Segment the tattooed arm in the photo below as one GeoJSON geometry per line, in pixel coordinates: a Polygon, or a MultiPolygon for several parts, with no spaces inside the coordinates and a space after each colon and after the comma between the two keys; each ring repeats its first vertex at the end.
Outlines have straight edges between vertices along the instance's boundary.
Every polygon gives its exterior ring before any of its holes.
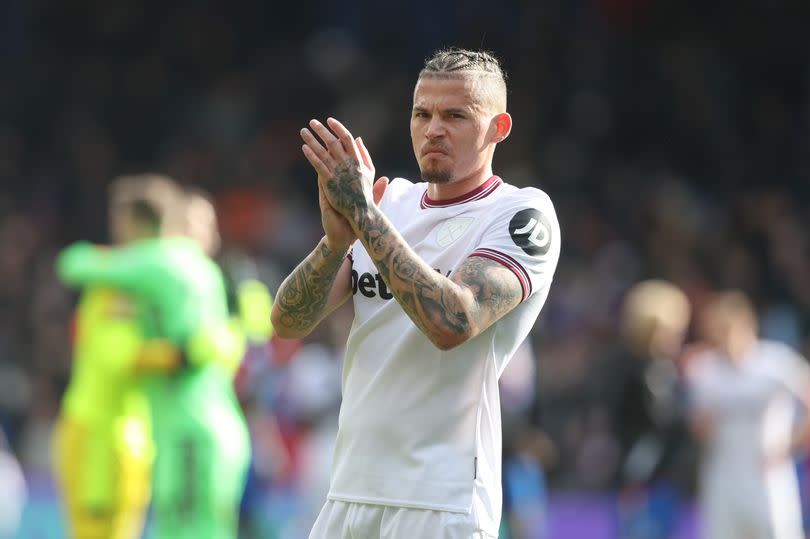
{"type": "Polygon", "coordinates": [[[354,138],[342,124],[330,118],[328,124],[335,134],[316,120],[310,121],[310,128],[317,133],[327,148],[322,145],[308,129],[300,131],[304,141],[303,152],[318,173],[320,187],[332,208],[344,217],[366,249],[389,289],[403,309],[424,334],[440,349],[446,350],[459,345],[482,332],[520,303],[523,291],[518,278],[507,268],[494,261],[477,257],[468,258],[450,278],[437,273],[415,253],[372,200],[373,163],[362,141],[354,138]]]}
{"type": "Polygon", "coordinates": [[[335,249],[330,247],[325,236],[313,251],[303,260],[283,282],[278,290],[272,310],[271,318],[275,334],[282,338],[299,338],[307,335],[317,326],[320,321],[342,304],[349,298],[351,289],[350,277],[351,265],[347,258],[347,249],[335,249]]]}
{"type": "Polygon", "coordinates": [[[511,271],[496,261],[476,256],[467,258],[449,279],[435,271],[414,252],[376,206],[356,210],[356,218],[350,221],[389,289],[403,309],[427,337],[440,349],[447,350],[459,345],[481,333],[519,304],[522,298],[522,290],[519,280],[511,271]]]}

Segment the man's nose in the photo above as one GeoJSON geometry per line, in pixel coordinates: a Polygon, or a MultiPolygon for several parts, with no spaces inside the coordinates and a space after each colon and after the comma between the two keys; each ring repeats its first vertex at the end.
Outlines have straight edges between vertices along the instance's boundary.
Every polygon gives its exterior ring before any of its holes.
{"type": "Polygon", "coordinates": [[[445,132],[444,126],[442,120],[435,114],[430,120],[425,131],[425,136],[428,138],[435,138],[443,135],[445,132]]]}

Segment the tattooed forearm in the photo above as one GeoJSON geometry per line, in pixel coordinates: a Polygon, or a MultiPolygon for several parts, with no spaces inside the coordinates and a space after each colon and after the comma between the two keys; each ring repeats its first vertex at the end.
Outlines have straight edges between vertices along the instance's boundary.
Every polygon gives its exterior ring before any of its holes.
{"type": "Polygon", "coordinates": [[[446,278],[431,268],[417,257],[409,248],[399,249],[395,245],[388,251],[389,255],[374,260],[379,269],[384,265],[389,267],[388,275],[391,283],[389,287],[405,311],[429,337],[440,338],[448,338],[452,341],[463,340],[470,336],[472,328],[469,312],[469,301],[465,302],[459,296],[463,291],[459,290],[446,278]]]}
{"type": "Polygon", "coordinates": [[[354,225],[357,233],[391,292],[414,323],[439,347],[445,349],[455,346],[482,332],[520,302],[521,290],[518,279],[496,261],[475,257],[466,260],[450,279],[435,271],[418,257],[380,211],[374,206],[355,213],[354,225]]]}
{"type": "Polygon", "coordinates": [[[384,279],[402,307],[418,327],[434,342],[452,332],[451,338],[469,334],[470,325],[463,307],[451,298],[444,299],[439,276],[415,255],[375,206],[369,204],[362,187],[362,174],[357,160],[349,159],[336,166],[333,175],[325,181],[329,200],[334,208],[348,218],[384,279]]]}
{"type": "Polygon", "coordinates": [[[325,311],[331,290],[346,253],[335,253],[323,240],[316,248],[284,281],[278,291],[274,305],[273,322],[276,329],[283,337],[285,333],[293,335],[309,333],[327,313],[325,311]]]}
{"type": "Polygon", "coordinates": [[[458,290],[445,290],[450,281],[431,268],[412,251],[379,211],[362,213],[358,222],[359,235],[376,266],[387,283],[391,292],[397,299],[403,309],[420,329],[425,334],[440,347],[449,347],[468,338],[471,333],[471,327],[468,310],[458,298],[458,290]]]}

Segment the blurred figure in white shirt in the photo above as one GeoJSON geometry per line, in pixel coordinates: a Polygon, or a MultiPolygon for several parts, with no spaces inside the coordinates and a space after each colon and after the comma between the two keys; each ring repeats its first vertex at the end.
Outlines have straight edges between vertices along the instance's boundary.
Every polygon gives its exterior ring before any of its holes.
{"type": "Polygon", "coordinates": [[[712,297],[700,312],[698,330],[707,347],[691,360],[688,375],[692,399],[691,418],[692,429],[703,449],[700,479],[700,502],[703,515],[705,539],[803,539],[798,483],[793,458],[795,452],[806,446],[810,416],[806,412],[801,423],[797,422],[799,403],[810,409],[810,370],[805,359],[785,344],[759,339],[757,316],[748,298],[740,292],[724,292],[712,297]]]}

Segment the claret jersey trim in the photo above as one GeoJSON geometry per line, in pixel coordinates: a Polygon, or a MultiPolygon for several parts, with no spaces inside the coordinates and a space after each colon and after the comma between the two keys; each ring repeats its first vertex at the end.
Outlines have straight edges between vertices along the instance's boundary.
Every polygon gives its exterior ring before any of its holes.
{"type": "Polygon", "coordinates": [[[422,196],[420,205],[422,209],[433,208],[441,208],[482,199],[493,193],[504,181],[498,176],[491,176],[487,181],[471,191],[461,196],[445,200],[438,201],[430,198],[426,189],[422,196]]]}
{"type": "Polygon", "coordinates": [[[519,280],[522,290],[522,296],[521,301],[525,300],[531,293],[532,289],[532,285],[528,273],[522,265],[509,255],[489,248],[478,248],[469,255],[471,257],[475,256],[482,257],[493,260],[500,263],[513,272],[519,280]]]}

